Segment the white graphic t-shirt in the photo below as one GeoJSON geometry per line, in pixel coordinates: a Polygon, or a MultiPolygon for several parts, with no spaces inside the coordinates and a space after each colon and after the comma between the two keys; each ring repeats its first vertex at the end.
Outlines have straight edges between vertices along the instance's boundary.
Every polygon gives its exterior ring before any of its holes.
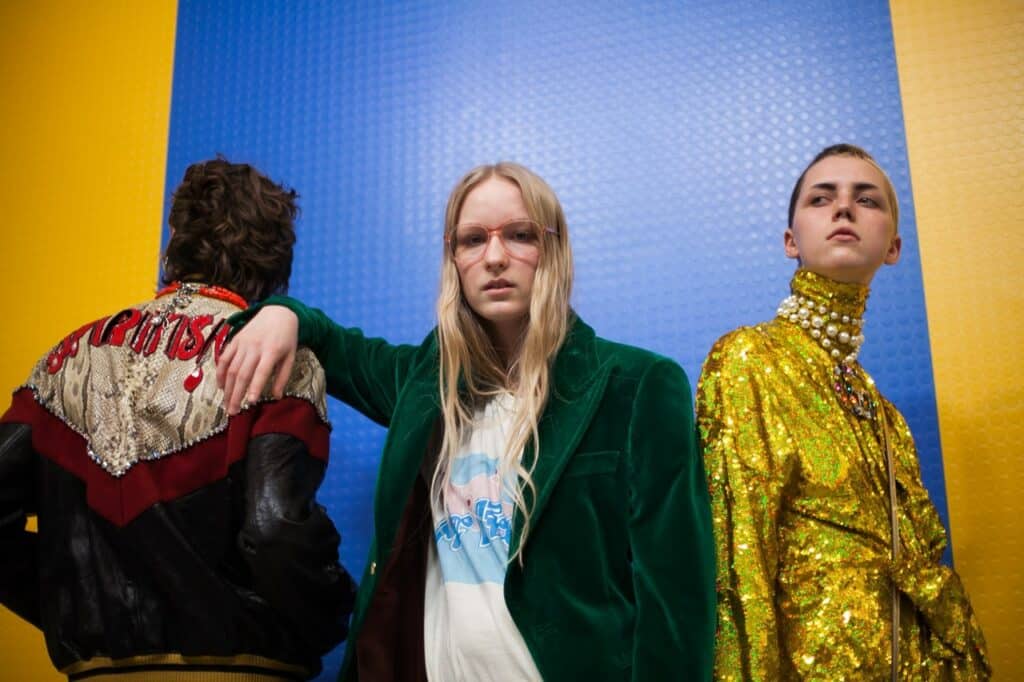
{"type": "Polygon", "coordinates": [[[507,444],[514,416],[514,401],[511,395],[502,395],[493,399],[474,415],[474,427],[465,437],[453,466],[444,509],[433,508],[434,542],[429,550],[426,582],[424,636],[426,671],[431,682],[469,682],[542,680],[522,637],[508,612],[503,593],[514,504],[508,490],[516,483],[515,472],[508,475],[503,486],[498,473],[499,458],[507,444]]]}

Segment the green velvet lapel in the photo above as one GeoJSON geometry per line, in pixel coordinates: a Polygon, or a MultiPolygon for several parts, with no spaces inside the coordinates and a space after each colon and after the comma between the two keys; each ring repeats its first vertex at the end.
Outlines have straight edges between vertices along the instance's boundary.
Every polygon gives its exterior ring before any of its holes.
{"type": "MultiPolygon", "coordinates": [[[[542,450],[532,474],[537,496],[531,500],[529,487],[525,490],[527,506],[531,511],[531,526],[536,527],[558,480],[588,427],[603,394],[610,374],[610,366],[601,366],[597,358],[594,330],[575,316],[572,328],[554,363],[552,381],[553,390],[537,430],[542,450]]],[[[514,517],[512,537],[509,550],[511,556],[517,551],[522,533],[523,518],[517,509],[514,517]]],[[[529,446],[524,455],[524,464],[528,468],[534,457],[534,449],[529,446]]]]}
{"type": "MultiPolygon", "coordinates": [[[[589,424],[604,392],[610,371],[609,366],[601,366],[597,357],[593,329],[575,317],[572,328],[554,363],[552,381],[553,391],[538,427],[542,450],[533,472],[536,497],[532,499],[527,488],[527,500],[531,513],[531,524],[536,525],[557,482],[589,424]]],[[[383,450],[375,497],[375,522],[378,562],[386,561],[406,503],[420,469],[434,425],[440,414],[436,357],[436,336],[427,341],[434,346],[426,356],[432,359],[419,368],[400,395],[383,450]]],[[[517,511],[514,518],[510,554],[516,551],[522,531],[522,517],[517,511]]],[[[534,458],[532,446],[524,454],[524,464],[529,464],[534,458]]]]}

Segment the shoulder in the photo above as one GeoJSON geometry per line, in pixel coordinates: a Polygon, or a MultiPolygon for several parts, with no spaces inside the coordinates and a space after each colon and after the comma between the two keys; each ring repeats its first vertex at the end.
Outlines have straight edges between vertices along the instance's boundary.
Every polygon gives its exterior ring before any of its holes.
{"type": "Polygon", "coordinates": [[[82,325],[66,334],[42,356],[34,367],[25,385],[37,387],[47,385],[59,375],[74,372],[77,365],[88,365],[87,357],[93,350],[112,345],[124,345],[129,334],[133,334],[144,321],[145,302],[134,306],[127,307],[82,325]]]}
{"type": "MultiPolygon", "coordinates": [[[[315,409],[322,422],[328,423],[326,400],[326,376],[323,368],[313,352],[307,348],[303,347],[298,349],[290,378],[284,390],[284,395],[302,399],[310,403],[315,409]]],[[[269,392],[272,388],[268,386],[265,391],[269,392]]]]}
{"type": "Polygon", "coordinates": [[[764,322],[756,325],[740,327],[722,336],[712,345],[703,363],[700,379],[698,383],[702,384],[716,377],[744,375],[763,371],[766,366],[778,363],[788,354],[787,347],[775,322],[764,322]]]}
{"type": "Polygon", "coordinates": [[[618,373],[625,377],[641,378],[650,371],[660,371],[685,374],[679,364],[674,360],[668,357],[647,349],[609,340],[601,337],[595,337],[595,345],[596,355],[603,364],[611,364],[618,373]]]}
{"type": "Polygon", "coordinates": [[[744,359],[752,353],[757,353],[765,350],[773,345],[773,341],[769,323],[763,323],[753,326],[742,326],[720,337],[712,346],[705,361],[705,367],[709,364],[744,359]]]}
{"type": "Polygon", "coordinates": [[[746,402],[761,383],[765,372],[771,372],[771,367],[778,359],[778,346],[773,327],[771,322],[750,326],[742,326],[722,336],[713,344],[704,361],[698,382],[696,399],[698,418],[712,410],[725,409],[727,403],[738,401],[746,402]]]}

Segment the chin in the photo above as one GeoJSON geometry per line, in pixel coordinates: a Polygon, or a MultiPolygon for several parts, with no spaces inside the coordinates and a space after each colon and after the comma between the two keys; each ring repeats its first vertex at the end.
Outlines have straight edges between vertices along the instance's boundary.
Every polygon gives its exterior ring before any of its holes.
{"type": "Polygon", "coordinates": [[[486,322],[496,324],[506,324],[520,322],[526,317],[526,311],[489,311],[485,310],[477,314],[486,322]]]}
{"type": "Polygon", "coordinates": [[[514,303],[506,302],[496,303],[491,302],[474,308],[474,313],[485,322],[495,324],[505,324],[522,320],[528,314],[528,310],[523,306],[514,303]]]}

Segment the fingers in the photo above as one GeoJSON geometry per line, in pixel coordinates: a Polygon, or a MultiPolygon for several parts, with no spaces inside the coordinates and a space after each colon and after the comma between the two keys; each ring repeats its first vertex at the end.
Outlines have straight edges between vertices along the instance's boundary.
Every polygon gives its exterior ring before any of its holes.
{"type": "Polygon", "coordinates": [[[226,385],[228,370],[238,350],[238,346],[229,340],[217,360],[216,365],[216,380],[219,388],[225,389],[226,385]]]}
{"type": "Polygon", "coordinates": [[[277,372],[273,387],[273,395],[275,399],[279,399],[283,396],[284,390],[290,378],[296,355],[295,349],[292,349],[281,362],[277,372]]]}
{"type": "Polygon", "coordinates": [[[258,401],[271,378],[275,378],[273,388],[275,396],[280,397],[290,376],[294,364],[298,331],[298,320],[295,314],[286,308],[278,306],[268,306],[256,314],[245,327],[235,335],[225,348],[218,362],[217,371],[217,384],[223,388],[224,402],[229,415],[235,415],[242,409],[243,401],[254,403],[258,401]]]}
{"type": "Polygon", "coordinates": [[[257,402],[262,394],[264,388],[268,382],[274,369],[274,360],[266,354],[262,354],[258,359],[250,378],[246,383],[247,389],[243,387],[235,392],[244,395],[245,404],[252,404],[257,402]]]}
{"type": "Polygon", "coordinates": [[[243,400],[246,396],[255,371],[260,362],[260,353],[252,353],[239,356],[228,370],[228,376],[225,389],[225,398],[229,415],[235,415],[240,411],[243,400]]]}

